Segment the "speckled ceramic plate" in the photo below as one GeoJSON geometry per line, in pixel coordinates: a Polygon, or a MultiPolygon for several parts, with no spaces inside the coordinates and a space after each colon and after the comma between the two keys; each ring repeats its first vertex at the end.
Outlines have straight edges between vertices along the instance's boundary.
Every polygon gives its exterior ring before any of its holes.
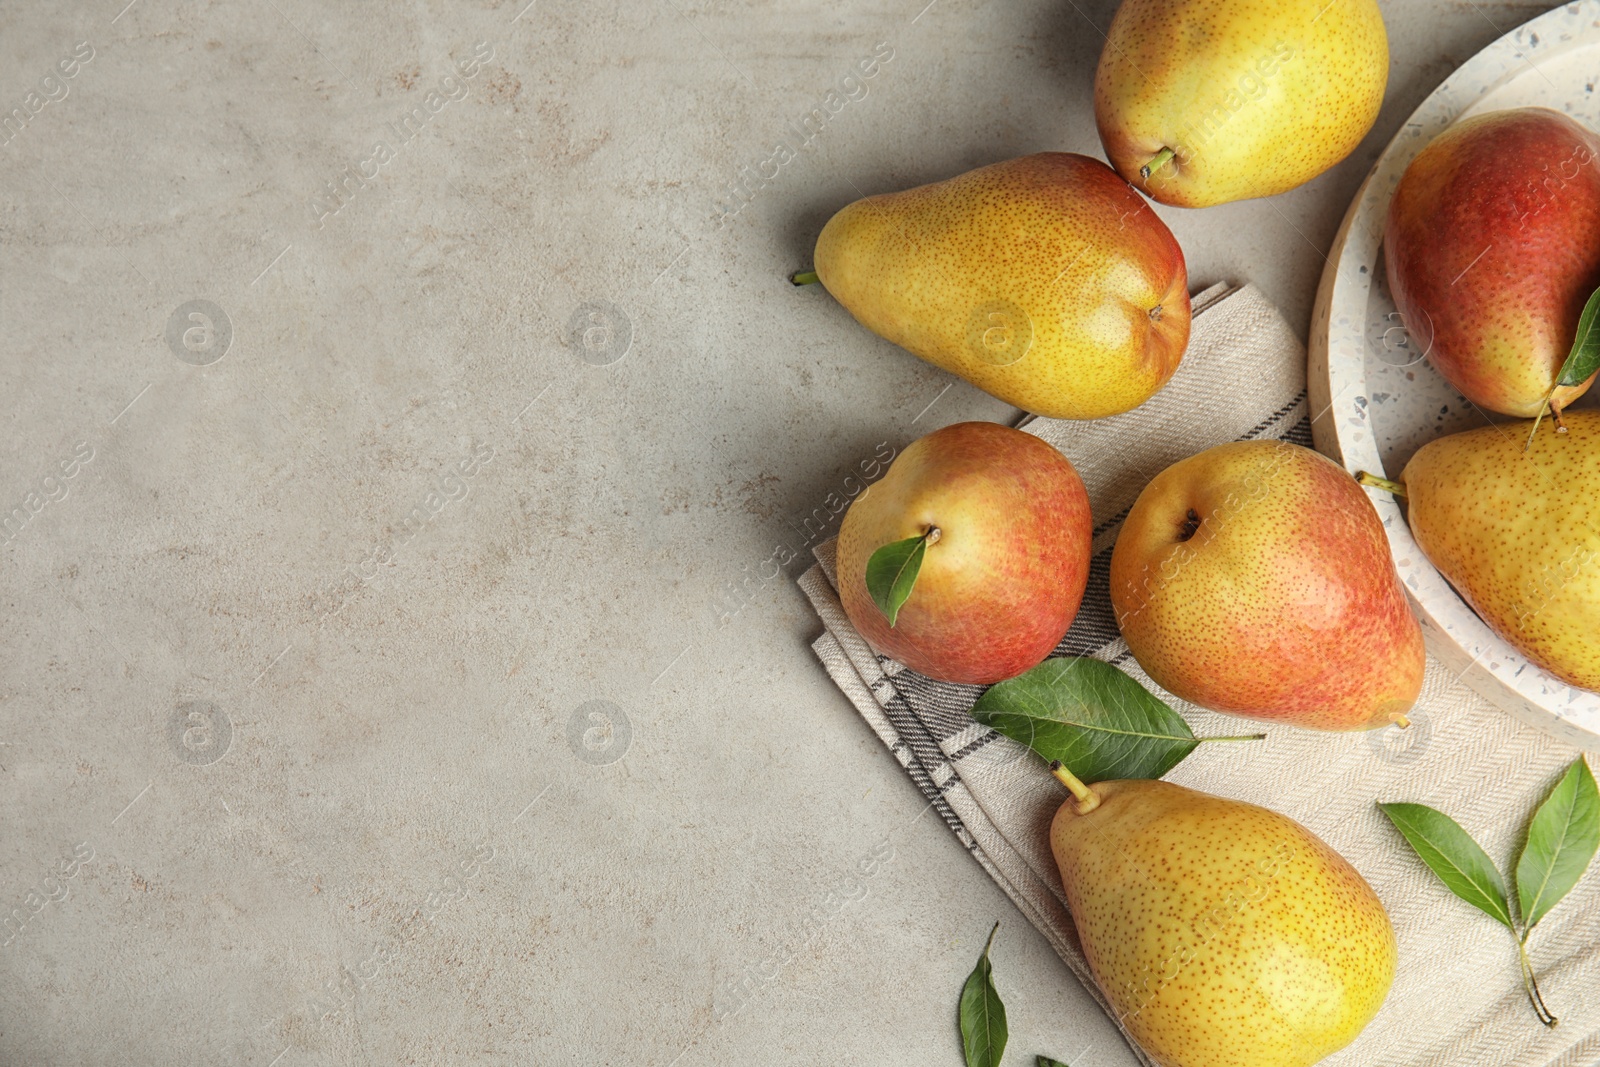
{"type": "MultiPolygon", "coordinates": [[[[1384,277],[1381,238],[1391,195],[1410,161],[1439,133],[1461,117],[1504,108],[1537,105],[1562,111],[1600,130],[1600,0],[1559,6],[1504,36],[1457,70],[1416,110],[1385,151],[1348,211],[1322,279],[1311,332],[1309,378],[1316,445],[1350,469],[1397,474],[1418,447],[1437,436],[1482,425],[1485,419],[1435,372],[1402,327],[1384,277]]],[[[1531,663],[1487,627],[1420,552],[1395,501],[1373,494],[1401,576],[1419,611],[1431,652],[1489,700],[1560,738],[1588,749],[1600,750],[1600,695],[1568,686],[1531,663]]],[[[1580,406],[1595,404],[1593,390],[1580,406]]]]}

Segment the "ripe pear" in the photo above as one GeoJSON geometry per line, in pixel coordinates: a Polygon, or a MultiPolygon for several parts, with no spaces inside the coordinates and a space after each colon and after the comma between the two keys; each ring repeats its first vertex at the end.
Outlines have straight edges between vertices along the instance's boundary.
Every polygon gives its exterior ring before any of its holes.
{"type": "Polygon", "coordinates": [[[852,623],[873,648],[931,678],[984,685],[1013,677],[1037,665],[1053,651],[1077,613],[1087,583],[1092,529],[1088,497],[1081,479],[1066,457],[1040,438],[999,424],[972,422],[947,426],[912,443],[897,457],[884,477],[853,502],[841,525],[836,556],[840,601],[852,623]],[[909,595],[892,625],[869,592],[865,579],[868,560],[882,546],[913,537],[926,537],[925,555],[909,595]]]}
{"type": "Polygon", "coordinates": [[[1533,661],[1572,686],[1600,691],[1600,412],[1585,409],[1565,413],[1566,435],[1558,434],[1548,421],[1523,452],[1531,421],[1489,426],[1433,440],[1416,452],[1402,472],[1410,528],[1426,556],[1493,630],[1533,661]]]}
{"type": "Polygon", "coordinates": [[[945,181],[851,203],[832,217],[817,239],[814,271],[828,290],[867,328],[1014,406],[1054,418],[1091,419],[1128,411],[1162,388],[1176,370],[1189,338],[1190,310],[1184,257],[1173,235],[1145,201],[1105,164],[1078,154],[1044,153],[987,166],[945,181]]]}
{"type": "Polygon", "coordinates": [[[1465,397],[1485,409],[1521,417],[1537,416],[1547,397],[1558,411],[1586,391],[1593,379],[1551,392],[1571,347],[1585,302],[1600,284],[1600,138],[1564,114],[1542,108],[1519,108],[1464,119],[1437,136],[1408,166],[1390,203],[1384,245],[1389,284],[1404,325],[1435,368],[1465,397]]]}
{"type": "Polygon", "coordinates": [[[1394,980],[1397,946],[1386,910],[1365,880],[1343,857],[1302,825],[1268,809],[1155,780],[1116,780],[1085,787],[1073,780],[1083,798],[1063,803],[1052,824],[1051,841],[1069,908],[1090,968],[1121,1022],[1150,1057],[1165,1067],[1307,1067],[1350,1043],[1376,1014],[1394,980]]]}
{"type": "Polygon", "coordinates": [[[1109,159],[1120,174],[1160,202],[1197,208],[1280,193],[1305,183],[1343,160],[1371,129],[1383,100],[1388,70],[1387,36],[1375,0],[1123,0],[1109,29],[1096,74],[1094,95],[1096,122],[1109,159]]]}
{"type": "Polygon", "coordinates": [[[1216,711],[1324,730],[1368,729],[1402,721],[1419,694],[1426,660],[1422,634],[1405,598],[1381,521],[1366,494],[1343,468],[1310,449],[1279,441],[1245,441],[1220,445],[1172,465],[1150,482],[1129,512],[1114,548],[1110,571],[1111,598],[1123,636],[1139,664],[1158,684],[1183,699],[1216,711]]]}

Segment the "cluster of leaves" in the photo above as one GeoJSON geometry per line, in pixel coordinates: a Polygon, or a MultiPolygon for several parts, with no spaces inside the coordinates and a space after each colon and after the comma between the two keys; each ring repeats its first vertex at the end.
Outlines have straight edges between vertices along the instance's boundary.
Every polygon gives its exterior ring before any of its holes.
{"type": "Polygon", "coordinates": [[[1600,847],[1600,791],[1584,759],[1576,760],[1533,815],[1528,827],[1526,842],[1515,867],[1516,903],[1520,917],[1514,913],[1505,878],[1479,844],[1453,818],[1424,804],[1392,803],[1378,805],[1420,857],[1454,894],[1476,907],[1506,927],[1517,940],[1525,990],[1541,1022],[1553,1028],[1558,1021],[1543,1002],[1527,951],[1528,938],[1537,924],[1576,885],[1600,847]]]}

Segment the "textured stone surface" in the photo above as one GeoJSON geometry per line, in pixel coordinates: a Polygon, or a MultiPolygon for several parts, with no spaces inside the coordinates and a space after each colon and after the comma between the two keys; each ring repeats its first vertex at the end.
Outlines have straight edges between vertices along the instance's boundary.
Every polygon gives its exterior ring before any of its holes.
{"type": "MultiPolygon", "coordinates": [[[[0,9],[0,107],[27,118],[0,133],[0,287],[3,509],[25,508],[0,551],[6,651],[0,669],[0,906],[17,914],[0,955],[0,1061],[8,1064],[748,1064],[958,1062],[954,1000],[994,918],[1004,921],[994,956],[1020,1062],[1037,1051],[1096,1067],[1133,1062],[1069,974],[941,825],[810,655],[816,624],[790,580],[857,464],[941,424],[1013,412],[861,330],[821,292],[788,286],[823,221],[845,201],[1046,148],[1097,153],[1088,88],[1110,2],[845,4],[666,0],[662,3],[195,4],[119,0],[0,9]],[[780,137],[793,155],[737,214],[728,189],[745,166],[772,174],[780,137]],[[869,79],[843,83],[882,42],[894,51],[869,79]],[[833,86],[838,112],[794,132],[833,86]]],[[[1395,70],[1379,127],[1345,165],[1287,196],[1193,213],[1163,208],[1199,284],[1226,277],[1258,282],[1303,329],[1332,231],[1378,147],[1445,72],[1543,4],[1387,3],[1395,70]]]]}

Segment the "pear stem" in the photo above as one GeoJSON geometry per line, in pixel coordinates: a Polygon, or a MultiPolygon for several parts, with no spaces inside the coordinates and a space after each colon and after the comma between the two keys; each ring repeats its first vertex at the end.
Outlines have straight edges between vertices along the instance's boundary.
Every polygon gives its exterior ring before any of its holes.
{"type": "Polygon", "coordinates": [[[1402,714],[1392,719],[1392,725],[1404,729],[1408,729],[1412,723],[1406,714],[1402,714]]]}
{"type": "Polygon", "coordinates": [[[1551,391],[1543,400],[1524,446],[1524,453],[1530,449],[1546,411],[1552,408],[1552,400],[1556,387],[1552,387],[1551,391]]]}
{"type": "Polygon", "coordinates": [[[1360,485],[1381,489],[1399,498],[1404,499],[1408,496],[1403,484],[1371,474],[1365,471],[1358,471],[1355,477],[1360,485]]]}
{"type": "Polygon", "coordinates": [[[1552,418],[1556,425],[1558,434],[1566,434],[1568,431],[1567,427],[1562,418],[1562,407],[1552,399],[1549,402],[1552,418]]]}
{"type": "Polygon", "coordinates": [[[1265,740],[1267,735],[1263,733],[1262,734],[1209,737],[1204,737],[1194,739],[1199,742],[1222,742],[1245,741],[1256,741],[1265,740]]]}
{"type": "Polygon", "coordinates": [[[1100,805],[1100,798],[1096,793],[1062,765],[1060,761],[1052,761],[1050,768],[1052,775],[1068,789],[1077,801],[1076,810],[1079,815],[1087,815],[1100,805]]]}
{"type": "Polygon", "coordinates": [[[1542,998],[1526,948],[1527,931],[1518,941],[1521,970],[1526,993],[1540,1021],[1549,1028],[1555,1028],[1559,1021],[1548,1008],[1542,998]]]}
{"type": "Polygon", "coordinates": [[[942,531],[937,525],[931,525],[923,536],[923,540],[926,546],[931,546],[937,543],[942,537],[942,531]]]}
{"type": "Polygon", "coordinates": [[[1140,169],[1141,180],[1148,181],[1152,174],[1159,171],[1176,156],[1174,150],[1168,147],[1164,147],[1140,169]]]}
{"type": "Polygon", "coordinates": [[[792,274],[790,278],[791,283],[796,286],[802,286],[820,283],[820,279],[817,273],[814,271],[802,271],[792,274]]]}

